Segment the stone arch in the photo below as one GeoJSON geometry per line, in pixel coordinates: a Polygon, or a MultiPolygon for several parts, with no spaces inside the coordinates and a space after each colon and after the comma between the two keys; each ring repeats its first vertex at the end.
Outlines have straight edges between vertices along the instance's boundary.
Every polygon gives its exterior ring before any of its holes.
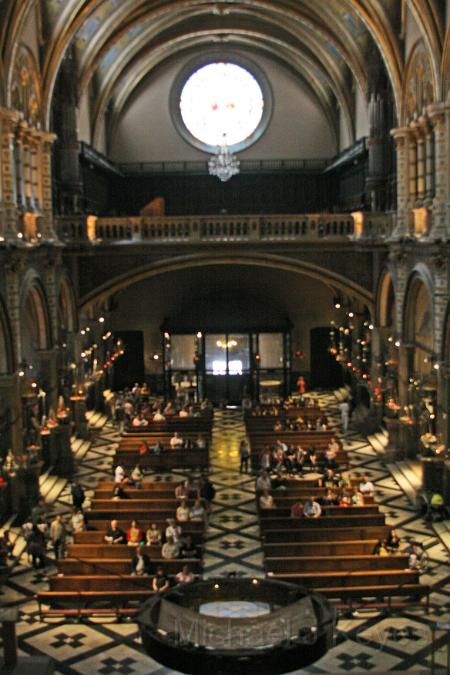
{"type": "Polygon", "coordinates": [[[15,365],[15,361],[12,335],[7,310],[2,298],[0,296],[0,375],[10,374],[14,371],[15,365]]]}
{"type": "Polygon", "coordinates": [[[373,294],[365,288],[348,278],[314,264],[277,255],[255,253],[251,254],[230,255],[209,253],[180,256],[170,259],[166,259],[133,269],[106,282],[80,299],[79,309],[85,312],[94,305],[103,302],[115,293],[128,287],[141,280],[164,273],[197,267],[216,265],[247,265],[262,269],[267,268],[285,270],[304,275],[320,280],[331,289],[339,291],[344,295],[349,297],[353,296],[373,312],[374,304],[373,294]]]}
{"type": "Polygon", "coordinates": [[[444,46],[443,52],[441,69],[442,83],[442,100],[450,100],[450,23],[447,31],[444,46]]]}
{"type": "Polygon", "coordinates": [[[39,351],[50,349],[51,339],[51,335],[48,305],[44,289],[37,274],[31,269],[22,286],[20,300],[21,351],[22,360],[33,365],[39,361],[39,351]]]}
{"type": "Polygon", "coordinates": [[[411,51],[406,67],[402,93],[401,120],[402,126],[407,126],[415,119],[422,116],[427,106],[440,99],[440,74],[436,74],[430,55],[425,45],[422,40],[418,40],[411,51]]]}
{"type": "Polygon", "coordinates": [[[391,327],[395,330],[396,317],[395,312],[395,289],[393,277],[391,271],[385,269],[381,276],[378,286],[376,310],[376,316],[378,325],[382,328],[386,328],[391,327]]]}
{"type": "Polygon", "coordinates": [[[61,338],[61,333],[65,332],[74,333],[77,329],[77,313],[73,285],[69,278],[66,274],[63,274],[60,280],[58,298],[58,330],[61,338]]]}
{"type": "Polygon", "coordinates": [[[432,373],[432,360],[434,345],[434,315],[433,298],[431,278],[428,271],[428,275],[424,274],[424,270],[415,269],[410,278],[407,288],[404,305],[404,328],[403,341],[412,351],[410,366],[416,375],[423,377],[429,377],[432,373]]]}

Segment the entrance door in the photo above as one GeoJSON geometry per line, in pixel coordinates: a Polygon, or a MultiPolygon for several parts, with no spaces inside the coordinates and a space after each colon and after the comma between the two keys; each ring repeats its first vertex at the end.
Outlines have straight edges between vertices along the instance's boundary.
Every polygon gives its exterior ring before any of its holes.
{"type": "Polygon", "coordinates": [[[342,386],[343,382],[342,369],[336,361],[334,357],[329,353],[329,328],[324,327],[322,328],[315,328],[311,330],[311,387],[318,389],[336,389],[342,386]]]}
{"type": "Polygon", "coordinates": [[[250,345],[249,335],[243,334],[229,334],[205,335],[205,348],[206,396],[215,403],[222,401],[232,404],[240,404],[244,393],[250,389],[250,345]]]}

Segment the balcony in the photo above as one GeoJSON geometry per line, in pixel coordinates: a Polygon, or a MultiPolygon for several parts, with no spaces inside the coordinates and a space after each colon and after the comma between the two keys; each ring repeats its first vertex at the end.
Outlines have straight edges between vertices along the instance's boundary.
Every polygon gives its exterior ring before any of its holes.
{"type": "Polygon", "coordinates": [[[339,243],[360,240],[374,243],[388,238],[392,231],[392,214],[369,214],[359,213],[357,214],[313,214],[256,216],[250,215],[127,217],[64,216],[57,219],[59,237],[66,243],[90,243],[94,245],[136,244],[156,244],[160,245],[175,244],[245,243],[298,242],[315,243],[320,242],[339,243]]]}

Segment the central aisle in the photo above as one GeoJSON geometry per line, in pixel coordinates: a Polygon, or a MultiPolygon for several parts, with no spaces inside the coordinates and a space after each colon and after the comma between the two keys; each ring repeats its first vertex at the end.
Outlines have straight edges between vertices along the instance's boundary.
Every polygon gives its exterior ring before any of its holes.
{"type": "Polygon", "coordinates": [[[241,576],[263,577],[263,558],[260,540],[260,533],[255,503],[254,478],[251,474],[240,474],[239,443],[245,436],[245,429],[242,412],[237,410],[222,410],[214,412],[214,420],[212,444],[210,451],[210,479],[217,491],[207,529],[204,559],[204,577],[226,576],[231,573],[241,576]]]}

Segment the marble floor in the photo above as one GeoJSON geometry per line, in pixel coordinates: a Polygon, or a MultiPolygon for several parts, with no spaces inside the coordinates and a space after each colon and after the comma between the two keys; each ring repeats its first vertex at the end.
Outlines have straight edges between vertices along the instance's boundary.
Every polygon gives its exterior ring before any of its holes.
{"type": "MultiPolygon", "coordinates": [[[[382,433],[367,438],[352,429],[342,438],[355,468],[369,475],[377,487],[377,498],[389,524],[396,527],[405,542],[418,539],[423,542],[429,557],[429,566],[422,580],[432,585],[431,610],[427,616],[421,608],[408,610],[400,616],[387,617],[379,612],[370,611],[336,621],[335,645],[326,656],[307,670],[313,673],[351,673],[397,671],[431,672],[431,627],[438,622],[450,622],[450,539],[449,523],[431,526],[414,511],[414,498],[418,479],[416,466],[405,464],[385,464],[382,451],[386,441],[382,433]]],[[[174,672],[153,661],[144,653],[135,623],[104,623],[93,621],[80,624],[57,621],[41,624],[33,594],[48,587],[46,574],[31,570],[23,553],[24,545],[19,529],[13,527],[18,558],[0,597],[3,604],[19,603],[18,642],[20,655],[49,655],[55,660],[55,672],[67,675],[101,673],[105,675],[141,675],[148,674],[167,675],[174,672]]],[[[241,412],[234,410],[216,411],[211,456],[210,474],[217,493],[207,530],[204,576],[224,576],[232,572],[239,576],[262,576],[262,557],[254,496],[254,478],[239,472],[239,443],[245,432],[241,412]]],[[[89,423],[95,431],[93,443],[74,439],[73,445],[77,463],[77,475],[90,496],[98,478],[109,476],[118,434],[102,415],[93,415],[89,423]]],[[[41,489],[51,512],[70,513],[70,494],[65,480],[46,474],[41,481],[41,489]]],[[[338,404],[341,392],[315,394],[339,432],[338,404]]],[[[448,632],[437,634],[435,661],[440,673],[446,668],[448,632]]],[[[175,470],[172,474],[151,476],[155,480],[180,480],[186,473],[175,470]]],[[[55,570],[50,567],[45,571],[50,574],[55,570]]]]}

